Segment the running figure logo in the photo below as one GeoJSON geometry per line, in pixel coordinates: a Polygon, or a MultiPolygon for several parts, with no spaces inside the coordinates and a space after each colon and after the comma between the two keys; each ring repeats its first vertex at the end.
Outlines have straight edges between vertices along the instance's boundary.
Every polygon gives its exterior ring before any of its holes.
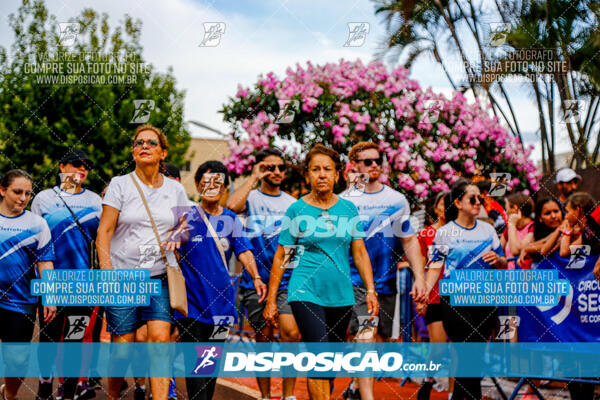
{"type": "Polygon", "coordinates": [[[373,338],[374,332],[378,325],[379,317],[377,316],[371,318],[371,315],[357,315],[358,326],[357,333],[354,339],[363,340],[367,340],[373,338]]]}
{"type": "Polygon", "coordinates": [[[588,245],[570,245],[570,250],[571,256],[568,265],[564,268],[569,269],[582,269],[585,265],[586,261],[586,257],[590,255],[591,247],[588,245]]]}
{"type": "Polygon", "coordinates": [[[81,33],[81,25],[77,22],[63,22],[59,24],[59,28],[60,32],[59,41],[62,46],[66,47],[70,47],[75,44],[79,34],[81,33]]]}
{"type": "Polygon", "coordinates": [[[84,334],[89,322],[89,316],[68,316],[68,322],[67,333],[64,338],[66,340],[80,340],[83,338],[84,334]]]}
{"type": "Polygon", "coordinates": [[[363,45],[366,41],[366,37],[370,30],[370,24],[367,22],[349,22],[348,25],[349,33],[348,38],[343,47],[359,47],[363,45]]]}
{"type": "Polygon", "coordinates": [[[520,316],[499,316],[499,330],[497,335],[495,339],[498,340],[508,340],[512,339],[515,335],[517,328],[520,324],[520,316]]]}
{"type": "Polygon", "coordinates": [[[143,124],[148,122],[150,118],[151,113],[155,107],[155,101],[150,99],[138,99],[134,101],[134,114],[130,122],[130,123],[135,124],[143,124]]]}
{"type": "Polygon", "coordinates": [[[499,172],[495,173],[490,173],[490,178],[492,182],[489,192],[489,196],[494,197],[503,197],[505,194],[508,188],[507,184],[511,181],[511,174],[506,172],[499,172]]]}
{"type": "Polygon", "coordinates": [[[561,123],[566,124],[577,123],[579,122],[587,107],[587,102],[582,99],[577,99],[573,100],[563,100],[563,108],[564,112],[562,118],[561,123]]]}
{"type": "Polygon", "coordinates": [[[224,35],[226,26],[224,22],[207,22],[203,23],[204,29],[204,36],[202,41],[198,47],[215,47],[219,45],[222,37],[224,35]]]}
{"type": "Polygon", "coordinates": [[[217,364],[217,360],[221,358],[222,354],[222,346],[196,346],[196,351],[198,356],[195,368],[192,373],[194,375],[208,375],[213,374],[216,368],[217,364]]]}
{"type": "Polygon", "coordinates": [[[212,335],[209,338],[209,340],[223,340],[227,339],[230,327],[234,324],[234,317],[230,315],[222,315],[220,316],[213,316],[213,321],[214,327],[212,335]]]}

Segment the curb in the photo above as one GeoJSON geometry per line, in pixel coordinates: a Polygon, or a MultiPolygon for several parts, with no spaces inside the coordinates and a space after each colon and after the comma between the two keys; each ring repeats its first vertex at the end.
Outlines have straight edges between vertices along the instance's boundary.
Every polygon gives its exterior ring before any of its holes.
{"type": "Polygon", "coordinates": [[[216,400],[234,399],[239,400],[254,400],[260,398],[260,392],[251,388],[245,386],[222,378],[218,378],[213,399],[216,400]]]}

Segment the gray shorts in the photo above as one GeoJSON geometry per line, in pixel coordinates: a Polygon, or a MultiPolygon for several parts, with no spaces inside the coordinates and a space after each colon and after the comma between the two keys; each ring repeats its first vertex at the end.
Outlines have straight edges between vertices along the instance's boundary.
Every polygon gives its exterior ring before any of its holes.
{"type": "MultiPolygon", "coordinates": [[[[396,298],[397,294],[391,294],[387,295],[378,293],[379,309],[377,331],[378,334],[387,339],[391,338],[392,334],[394,313],[395,312],[396,298]]],[[[366,302],[366,289],[357,286],[353,286],[355,298],[355,304],[352,309],[352,315],[350,325],[350,334],[356,335],[362,322],[364,324],[369,315],[366,302]]]]}
{"type": "MultiPolygon", "coordinates": [[[[250,289],[240,288],[240,302],[246,310],[248,320],[255,332],[259,332],[266,327],[266,322],[263,316],[263,312],[266,304],[266,300],[261,303],[258,302],[259,297],[254,289],[250,289]]],[[[287,290],[280,290],[277,294],[276,302],[279,314],[293,314],[290,306],[287,302],[287,290]]]]}

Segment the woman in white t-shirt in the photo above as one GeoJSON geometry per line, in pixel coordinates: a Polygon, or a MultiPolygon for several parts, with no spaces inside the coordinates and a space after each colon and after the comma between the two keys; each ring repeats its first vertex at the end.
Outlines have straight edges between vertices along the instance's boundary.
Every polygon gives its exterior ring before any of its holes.
{"type": "MultiPolygon", "coordinates": [[[[134,173],[112,178],[103,200],[103,210],[98,231],[97,244],[100,267],[104,269],[129,269],[142,268],[150,270],[151,277],[162,281],[161,295],[151,297],[150,306],[130,306],[106,307],[107,327],[112,336],[112,342],[134,342],[136,329],[146,323],[148,331],[147,342],[169,342],[172,319],[172,311],[170,307],[166,274],[166,266],[161,256],[160,249],[147,212],[140,195],[132,179],[136,180],[145,196],[162,241],[177,222],[176,213],[190,204],[182,184],[166,177],[161,172],[167,153],[168,143],[165,135],[158,129],[150,125],[138,127],[133,138],[132,153],[136,166],[134,173]]],[[[153,398],[158,400],[167,399],[169,378],[150,377],[153,398]]],[[[109,399],[117,399],[123,378],[109,378],[108,391],[109,399]]],[[[174,252],[166,252],[169,265],[176,265],[174,252]]]]}

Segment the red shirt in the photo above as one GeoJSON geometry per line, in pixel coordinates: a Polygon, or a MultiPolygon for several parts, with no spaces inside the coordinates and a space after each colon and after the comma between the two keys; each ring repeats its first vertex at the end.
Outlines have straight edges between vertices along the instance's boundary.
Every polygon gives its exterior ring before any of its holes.
{"type": "MultiPolygon", "coordinates": [[[[423,256],[427,259],[428,257],[428,249],[433,243],[437,230],[432,224],[422,230],[418,234],[418,238],[423,256]]],[[[440,303],[439,286],[439,280],[443,276],[444,268],[442,265],[440,277],[431,291],[428,300],[428,304],[435,304],[440,303]]]]}

